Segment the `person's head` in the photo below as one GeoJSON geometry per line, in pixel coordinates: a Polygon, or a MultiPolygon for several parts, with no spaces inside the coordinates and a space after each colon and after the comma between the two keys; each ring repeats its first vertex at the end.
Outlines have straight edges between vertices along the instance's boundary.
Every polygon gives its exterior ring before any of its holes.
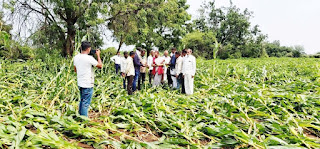
{"type": "Polygon", "coordinates": [[[154,56],[154,51],[152,49],[150,52],[151,57],[152,56],[154,56]]]}
{"type": "Polygon", "coordinates": [[[171,47],[171,51],[174,55],[176,51],[177,51],[175,47],[173,47],[172,49],[171,47]]]}
{"type": "Polygon", "coordinates": [[[135,52],[133,51],[130,52],[130,57],[134,58],[135,56],[135,52]]]}
{"type": "Polygon", "coordinates": [[[185,55],[186,57],[187,51],[185,48],[182,52],[182,56],[184,57],[185,55]]]}
{"type": "Polygon", "coordinates": [[[175,52],[175,57],[177,58],[182,54],[178,51],[175,52]]]}
{"type": "Polygon", "coordinates": [[[143,48],[141,51],[141,56],[143,57],[145,54],[145,50],[143,48]]]}
{"type": "Polygon", "coordinates": [[[187,49],[187,55],[191,55],[192,54],[192,50],[191,49],[187,49]]]}
{"type": "Polygon", "coordinates": [[[164,56],[167,57],[169,54],[168,50],[165,50],[164,52],[164,56]]]}
{"type": "Polygon", "coordinates": [[[137,47],[136,49],[141,52],[143,49],[141,47],[137,47]]]}
{"type": "Polygon", "coordinates": [[[128,52],[126,51],[123,53],[125,58],[129,57],[128,56],[128,52]]]}
{"type": "Polygon", "coordinates": [[[117,55],[120,56],[120,52],[117,52],[117,55]]]}
{"type": "Polygon", "coordinates": [[[159,51],[155,51],[154,54],[154,55],[157,59],[159,56],[159,51]]]}
{"type": "Polygon", "coordinates": [[[87,54],[89,54],[91,49],[91,43],[87,41],[83,41],[81,44],[81,50],[82,54],[83,52],[87,54]]]}

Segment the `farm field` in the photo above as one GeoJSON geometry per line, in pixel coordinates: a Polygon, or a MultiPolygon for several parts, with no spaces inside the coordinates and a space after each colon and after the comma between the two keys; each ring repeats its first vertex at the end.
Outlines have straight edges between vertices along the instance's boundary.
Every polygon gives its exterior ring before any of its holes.
{"type": "Polygon", "coordinates": [[[226,60],[198,60],[195,81],[195,94],[191,96],[180,95],[176,90],[146,88],[129,97],[125,90],[121,88],[121,78],[113,74],[113,65],[105,61],[104,68],[96,71],[95,85],[89,118],[82,117],[77,114],[77,110],[79,102],[79,93],[71,59],[55,58],[47,57],[42,60],[19,61],[15,62],[0,59],[0,148],[142,148],[282,148],[320,148],[320,59],[302,58],[278,58],[256,59],[226,60]]]}

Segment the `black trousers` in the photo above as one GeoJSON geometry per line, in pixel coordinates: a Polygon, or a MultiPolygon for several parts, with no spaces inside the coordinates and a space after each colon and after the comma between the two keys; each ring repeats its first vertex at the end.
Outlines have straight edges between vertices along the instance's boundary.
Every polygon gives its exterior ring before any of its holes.
{"type": "Polygon", "coordinates": [[[132,87],[133,83],[134,76],[128,76],[126,77],[127,81],[127,91],[129,95],[132,95],[133,93],[132,87]]]}
{"type": "Polygon", "coordinates": [[[184,78],[182,73],[180,73],[178,78],[178,82],[179,80],[181,84],[181,93],[184,94],[185,94],[185,87],[184,82],[184,78]]]}
{"type": "Polygon", "coordinates": [[[146,75],[146,73],[141,73],[141,71],[138,79],[138,90],[142,90],[141,89],[142,84],[144,84],[146,75]]]}
{"type": "Polygon", "coordinates": [[[152,84],[153,74],[152,75],[152,70],[149,70],[149,84],[152,84]]]}
{"type": "Polygon", "coordinates": [[[168,84],[169,86],[173,84],[173,81],[171,77],[171,69],[169,68],[167,68],[167,76],[168,84]]]}

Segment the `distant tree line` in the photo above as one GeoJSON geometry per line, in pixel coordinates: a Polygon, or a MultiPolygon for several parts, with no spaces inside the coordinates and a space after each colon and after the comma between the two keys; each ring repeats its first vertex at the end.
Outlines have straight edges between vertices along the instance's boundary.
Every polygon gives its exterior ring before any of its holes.
{"type": "Polygon", "coordinates": [[[300,57],[305,55],[303,46],[295,46],[293,47],[281,46],[279,41],[269,42],[267,40],[267,35],[263,34],[262,33],[258,25],[252,26],[250,20],[252,17],[252,13],[247,9],[242,11],[231,3],[230,7],[217,8],[214,1],[203,5],[200,11],[200,17],[192,22],[188,29],[189,33],[183,38],[183,42],[187,48],[188,47],[193,48],[196,54],[211,60],[213,53],[213,49],[215,42],[221,43],[216,57],[223,59],[232,58],[239,58],[243,57],[248,58],[271,57],[300,57]]]}

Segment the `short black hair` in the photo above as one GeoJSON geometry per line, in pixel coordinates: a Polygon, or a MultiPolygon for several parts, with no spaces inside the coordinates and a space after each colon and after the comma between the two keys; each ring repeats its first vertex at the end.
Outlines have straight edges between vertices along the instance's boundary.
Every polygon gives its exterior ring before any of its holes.
{"type": "Polygon", "coordinates": [[[177,55],[181,55],[181,52],[177,51],[174,53],[177,55]]]}
{"type": "Polygon", "coordinates": [[[172,48],[170,49],[172,50],[178,50],[174,47],[172,48]]]}
{"type": "Polygon", "coordinates": [[[187,50],[185,49],[181,52],[183,53],[187,53],[187,50]]]}
{"type": "Polygon", "coordinates": [[[81,51],[84,51],[91,47],[91,43],[87,41],[83,41],[81,44],[81,51]]]}
{"type": "Polygon", "coordinates": [[[140,51],[143,49],[141,47],[137,47],[137,50],[140,51]]]}
{"type": "Polygon", "coordinates": [[[135,53],[136,52],[132,51],[130,52],[130,56],[135,55],[135,53]]]}
{"type": "Polygon", "coordinates": [[[126,50],[123,54],[125,55],[129,53],[127,52],[126,50]]]}

